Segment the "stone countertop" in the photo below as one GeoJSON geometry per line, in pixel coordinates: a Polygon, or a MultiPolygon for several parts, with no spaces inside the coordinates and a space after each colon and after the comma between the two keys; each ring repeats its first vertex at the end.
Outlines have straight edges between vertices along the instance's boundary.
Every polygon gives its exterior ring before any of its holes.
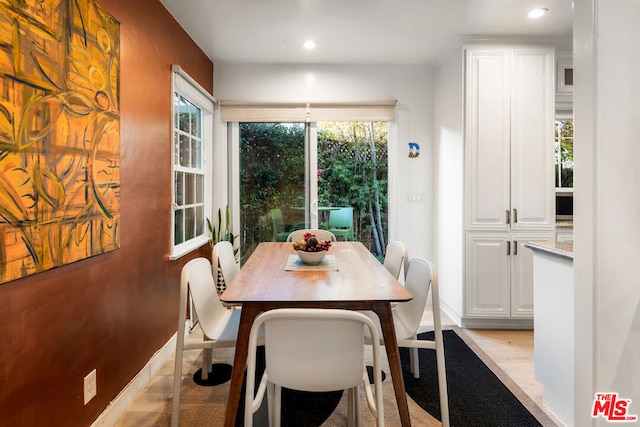
{"type": "Polygon", "coordinates": [[[573,242],[561,242],[547,241],[545,242],[526,242],[524,247],[530,248],[532,251],[557,257],[567,259],[573,261],[573,242]]]}

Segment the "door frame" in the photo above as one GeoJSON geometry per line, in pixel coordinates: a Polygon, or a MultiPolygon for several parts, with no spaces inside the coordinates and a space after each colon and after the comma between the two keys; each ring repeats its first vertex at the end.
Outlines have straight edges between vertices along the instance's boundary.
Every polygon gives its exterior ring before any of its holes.
{"type": "MultiPolygon", "coordinates": [[[[223,130],[216,140],[214,136],[214,146],[218,146],[218,156],[214,161],[214,172],[222,184],[214,187],[218,189],[226,188],[226,194],[214,198],[214,208],[224,207],[227,203],[230,209],[232,230],[235,235],[240,235],[240,180],[239,176],[240,162],[239,142],[240,142],[239,122],[224,122],[220,119],[219,128],[223,130]]],[[[387,241],[396,239],[399,217],[399,193],[400,189],[399,180],[399,132],[398,119],[404,118],[404,114],[399,114],[395,121],[387,121],[388,131],[387,145],[388,177],[387,187],[388,231],[387,241]]],[[[306,122],[305,142],[307,146],[306,152],[306,175],[317,169],[318,162],[317,155],[317,139],[318,127],[317,122],[306,122]],[[316,141],[315,145],[309,141],[316,141]]],[[[318,187],[316,174],[315,179],[305,176],[307,192],[305,199],[307,204],[304,216],[310,218],[310,228],[318,228],[318,210],[317,193],[318,187]],[[313,213],[309,195],[315,193],[315,216],[313,213]]]]}

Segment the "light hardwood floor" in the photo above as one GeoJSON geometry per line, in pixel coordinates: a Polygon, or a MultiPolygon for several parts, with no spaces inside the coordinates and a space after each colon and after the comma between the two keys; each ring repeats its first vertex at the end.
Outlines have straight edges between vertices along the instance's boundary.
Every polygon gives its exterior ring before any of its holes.
{"type": "MultiPolygon", "coordinates": [[[[559,427],[563,425],[544,406],[542,402],[542,386],[535,378],[534,370],[533,341],[533,330],[500,330],[462,329],[486,355],[490,357],[506,375],[520,387],[559,427]]],[[[172,356],[160,370],[116,424],[116,427],[151,427],[157,425],[157,420],[166,407],[171,404],[174,360],[172,356]]],[[[183,377],[192,376],[197,368],[197,359],[200,355],[200,351],[189,351],[184,354],[183,377]]],[[[428,308],[421,324],[421,331],[431,330],[433,324],[430,309],[428,308]]],[[[443,327],[455,325],[446,315],[442,314],[443,327]]],[[[193,334],[187,339],[201,339],[199,328],[195,328],[193,334]]]]}

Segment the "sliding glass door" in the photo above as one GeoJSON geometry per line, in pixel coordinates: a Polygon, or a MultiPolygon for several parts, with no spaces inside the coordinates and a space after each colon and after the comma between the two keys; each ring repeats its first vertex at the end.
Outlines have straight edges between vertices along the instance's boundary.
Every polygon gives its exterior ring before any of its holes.
{"type": "Polygon", "coordinates": [[[341,240],[360,240],[375,254],[383,258],[387,232],[387,124],[374,122],[322,122],[318,123],[239,123],[239,182],[240,242],[241,261],[245,260],[261,241],[285,241],[290,231],[302,228],[317,228],[330,229],[341,240]]]}

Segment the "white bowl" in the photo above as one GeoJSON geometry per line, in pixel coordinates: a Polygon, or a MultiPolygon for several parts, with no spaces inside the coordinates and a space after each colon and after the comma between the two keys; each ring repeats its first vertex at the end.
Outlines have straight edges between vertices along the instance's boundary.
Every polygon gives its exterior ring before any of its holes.
{"type": "Polygon", "coordinates": [[[316,265],[320,263],[325,258],[327,251],[310,252],[298,250],[297,252],[299,257],[304,264],[312,265],[316,265]]]}

